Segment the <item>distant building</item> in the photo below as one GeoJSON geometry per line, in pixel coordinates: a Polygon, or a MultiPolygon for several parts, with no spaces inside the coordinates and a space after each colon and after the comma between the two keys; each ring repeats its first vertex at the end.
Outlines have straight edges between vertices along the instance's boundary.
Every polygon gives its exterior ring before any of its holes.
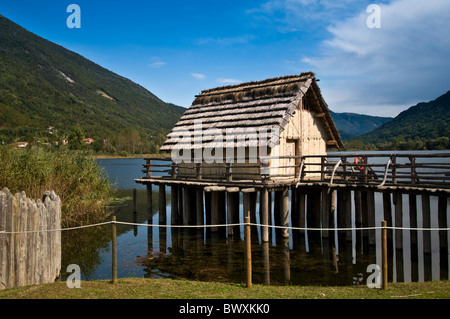
{"type": "Polygon", "coordinates": [[[53,134],[55,131],[56,133],[56,131],[55,127],[51,126],[47,126],[46,129],[46,130],[49,134],[53,134]]]}
{"type": "Polygon", "coordinates": [[[17,142],[17,147],[20,148],[26,148],[28,144],[28,142],[17,142]]]}
{"type": "Polygon", "coordinates": [[[95,141],[91,138],[85,138],[84,141],[86,144],[91,144],[95,141]]]}

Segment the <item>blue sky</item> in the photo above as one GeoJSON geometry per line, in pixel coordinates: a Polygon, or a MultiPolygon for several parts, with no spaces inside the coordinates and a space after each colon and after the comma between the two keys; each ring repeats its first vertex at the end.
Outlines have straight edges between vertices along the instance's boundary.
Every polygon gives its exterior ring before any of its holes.
{"type": "Polygon", "coordinates": [[[417,102],[431,100],[450,90],[450,0],[385,0],[381,1],[349,0],[335,1],[329,0],[203,1],[151,1],[131,0],[127,1],[43,0],[0,0],[0,13],[33,33],[74,51],[110,70],[128,78],[146,88],[164,101],[188,107],[201,90],[226,85],[310,71],[315,72],[325,99],[332,110],[338,112],[350,112],[384,116],[394,116],[417,102]],[[66,12],[67,6],[73,3],[81,7],[81,28],[68,29],[66,21],[70,13],[66,12]],[[366,11],[369,4],[377,4],[380,9],[380,28],[368,28],[367,20],[371,13],[366,11]]]}

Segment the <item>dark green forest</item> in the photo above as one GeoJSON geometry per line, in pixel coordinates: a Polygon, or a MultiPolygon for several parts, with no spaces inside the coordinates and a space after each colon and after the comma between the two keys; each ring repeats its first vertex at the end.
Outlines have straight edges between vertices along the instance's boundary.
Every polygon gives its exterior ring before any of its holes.
{"type": "Polygon", "coordinates": [[[156,152],[162,135],[166,135],[186,109],[163,101],[141,86],[96,64],[73,52],[33,34],[7,19],[0,16],[0,143],[8,144],[18,141],[61,144],[61,138],[67,138],[78,126],[82,129],[84,136],[92,138],[96,142],[95,149],[110,153],[125,152],[156,152]],[[52,127],[50,135],[47,127],[52,127]],[[131,137],[138,139],[132,141],[131,137]]]}
{"type": "Polygon", "coordinates": [[[439,150],[450,149],[450,91],[449,91],[432,101],[419,103],[402,112],[392,120],[387,122],[370,132],[346,141],[346,147],[350,149],[371,150],[439,150]]]}

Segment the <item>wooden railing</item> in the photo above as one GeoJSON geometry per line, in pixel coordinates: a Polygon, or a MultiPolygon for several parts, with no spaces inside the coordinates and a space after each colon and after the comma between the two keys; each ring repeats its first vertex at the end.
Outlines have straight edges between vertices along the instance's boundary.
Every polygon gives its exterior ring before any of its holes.
{"type": "Polygon", "coordinates": [[[213,163],[207,164],[203,162],[193,163],[175,163],[169,158],[147,158],[144,167],[145,178],[159,178],[228,181],[244,180],[265,181],[272,179],[280,179],[289,180],[298,184],[312,181],[332,184],[350,184],[388,186],[403,186],[431,188],[450,188],[450,153],[418,154],[383,154],[331,153],[326,155],[321,155],[266,157],[251,159],[250,163],[240,163],[236,161],[232,163],[213,163]],[[219,173],[211,173],[215,168],[219,173]],[[204,174],[205,170],[208,170],[208,174],[204,174]]]}

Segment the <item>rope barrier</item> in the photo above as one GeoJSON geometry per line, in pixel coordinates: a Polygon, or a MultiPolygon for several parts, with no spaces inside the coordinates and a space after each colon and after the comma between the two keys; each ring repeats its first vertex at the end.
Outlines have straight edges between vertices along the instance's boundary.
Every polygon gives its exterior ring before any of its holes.
{"type": "Polygon", "coordinates": [[[112,224],[117,224],[133,226],[155,227],[176,228],[207,228],[222,227],[245,226],[247,225],[283,229],[301,230],[310,231],[349,231],[386,229],[397,230],[405,230],[428,231],[449,231],[450,227],[444,228],[432,228],[410,227],[404,227],[388,226],[384,227],[380,226],[360,227],[334,228],[306,227],[276,226],[278,225],[267,225],[256,223],[239,223],[227,224],[205,225],[162,225],[156,224],[136,223],[120,221],[108,221],[100,223],[64,228],[56,229],[32,231],[12,232],[0,231],[0,234],[22,234],[46,232],[63,231],[73,230],[94,227],[112,224]]]}

